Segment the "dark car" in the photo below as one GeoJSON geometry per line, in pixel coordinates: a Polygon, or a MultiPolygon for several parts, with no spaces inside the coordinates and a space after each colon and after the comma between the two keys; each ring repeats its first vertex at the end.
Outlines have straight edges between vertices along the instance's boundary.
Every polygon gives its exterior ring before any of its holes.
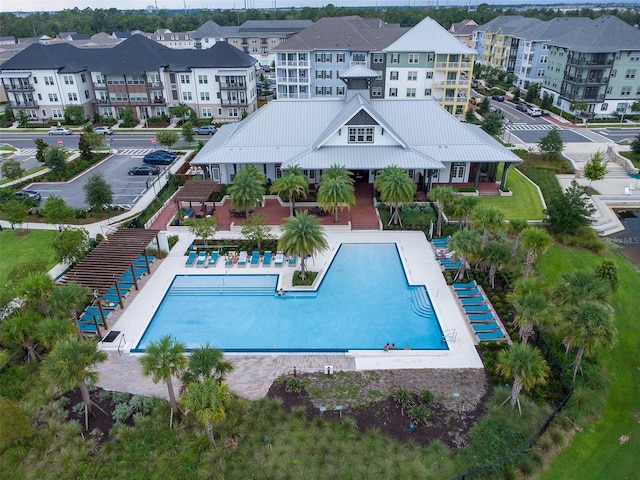
{"type": "Polygon", "coordinates": [[[153,150],[155,151],[151,153],[156,153],[163,156],[164,158],[168,158],[172,160],[174,160],[176,159],[178,155],[176,153],[165,150],[153,150]]]}
{"type": "Polygon", "coordinates": [[[529,106],[527,103],[521,102],[516,105],[516,109],[523,112],[526,112],[529,107],[529,106]]]}
{"type": "Polygon", "coordinates": [[[140,165],[142,166],[135,167],[128,170],[128,175],[158,175],[160,172],[160,168],[156,166],[148,165],[140,165]]]}
{"type": "Polygon", "coordinates": [[[491,98],[491,99],[499,102],[503,102],[505,99],[503,95],[493,95],[491,98]]]}
{"type": "Polygon", "coordinates": [[[215,126],[208,125],[210,126],[201,126],[197,128],[194,128],[193,133],[199,135],[213,135],[215,134],[217,130],[215,126]]]}
{"type": "Polygon", "coordinates": [[[22,190],[15,193],[16,196],[22,199],[25,199],[32,200],[39,203],[41,200],[41,195],[39,192],[32,190],[22,190]]]}
{"type": "Polygon", "coordinates": [[[154,165],[170,165],[174,161],[175,157],[169,157],[165,155],[159,151],[155,151],[147,154],[143,157],[143,163],[154,165]]]}

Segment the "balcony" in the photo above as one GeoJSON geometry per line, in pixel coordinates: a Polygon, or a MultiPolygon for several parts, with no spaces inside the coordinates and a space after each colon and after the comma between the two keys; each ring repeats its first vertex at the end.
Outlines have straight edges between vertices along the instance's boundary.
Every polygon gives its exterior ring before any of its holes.
{"type": "Polygon", "coordinates": [[[96,100],[95,100],[98,105],[110,105],[111,103],[110,99],[106,98],[96,98],[96,100]]]}
{"type": "Polygon", "coordinates": [[[278,98],[285,99],[309,99],[311,94],[307,93],[285,93],[277,92],[278,98]]]}
{"type": "Polygon", "coordinates": [[[38,105],[37,101],[33,100],[21,100],[19,101],[10,101],[9,103],[12,108],[37,107],[38,107],[38,105]]]}
{"type": "Polygon", "coordinates": [[[295,76],[297,77],[277,77],[277,83],[283,83],[281,84],[292,83],[309,83],[309,81],[308,77],[301,77],[295,76]]]}
{"type": "Polygon", "coordinates": [[[247,106],[248,104],[247,100],[245,99],[221,99],[221,105],[226,106],[247,106]]]}
{"type": "Polygon", "coordinates": [[[94,89],[99,89],[106,90],[107,88],[107,87],[106,83],[95,83],[94,81],[93,85],[94,89]]]}
{"type": "Polygon", "coordinates": [[[602,67],[609,66],[613,65],[613,60],[609,59],[610,60],[591,60],[584,58],[578,58],[574,59],[570,57],[567,60],[567,66],[575,66],[602,67]]]}
{"type": "Polygon", "coordinates": [[[242,82],[235,83],[231,83],[221,82],[220,84],[220,88],[223,89],[246,89],[246,83],[242,82]]]}
{"type": "Polygon", "coordinates": [[[147,82],[148,88],[152,90],[163,89],[163,85],[162,82],[147,82]]]}
{"type": "Polygon", "coordinates": [[[34,87],[32,85],[28,84],[4,84],[5,91],[10,92],[30,92],[34,91],[34,87]]]}
{"type": "Polygon", "coordinates": [[[156,105],[162,105],[166,104],[166,103],[165,99],[161,98],[153,98],[152,101],[153,104],[156,105]]]}
{"type": "Polygon", "coordinates": [[[296,60],[292,61],[284,61],[278,62],[278,66],[306,66],[304,67],[309,66],[309,61],[303,60],[296,60]]]}

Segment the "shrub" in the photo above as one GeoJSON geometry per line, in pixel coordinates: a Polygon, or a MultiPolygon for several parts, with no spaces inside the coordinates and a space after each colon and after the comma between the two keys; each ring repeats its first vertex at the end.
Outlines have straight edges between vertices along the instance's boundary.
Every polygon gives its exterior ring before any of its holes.
{"type": "Polygon", "coordinates": [[[114,409],[112,413],[112,417],[116,423],[124,423],[132,414],[134,410],[131,406],[126,403],[118,403],[114,409]]]}
{"type": "Polygon", "coordinates": [[[302,392],[302,388],[303,386],[302,382],[299,378],[295,377],[289,377],[286,381],[285,389],[289,392],[299,394],[302,392]]]}
{"type": "Polygon", "coordinates": [[[419,404],[417,405],[413,405],[409,410],[409,415],[413,423],[417,425],[422,424],[427,427],[428,423],[428,419],[430,412],[428,408],[425,405],[419,404]]]}
{"type": "Polygon", "coordinates": [[[424,405],[429,405],[435,401],[435,394],[429,390],[421,390],[419,394],[419,398],[421,403],[424,405]]]}
{"type": "Polygon", "coordinates": [[[549,436],[554,445],[561,447],[565,446],[566,440],[565,436],[561,430],[555,427],[553,427],[548,430],[549,436]]]}
{"type": "Polygon", "coordinates": [[[556,234],[556,240],[561,244],[572,247],[583,248],[591,251],[595,253],[601,253],[605,248],[604,244],[597,235],[597,234],[591,227],[585,226],[587,227],[581,227],[573,232],[564,234],[556,234]]]}

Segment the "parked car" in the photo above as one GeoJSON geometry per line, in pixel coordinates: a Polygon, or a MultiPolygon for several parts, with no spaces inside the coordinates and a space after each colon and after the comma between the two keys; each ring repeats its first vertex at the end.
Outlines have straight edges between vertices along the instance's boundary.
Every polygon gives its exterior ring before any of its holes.
{"type": "Polygon", "coordinates": [[[516,105],[516,109],[520,111],[525,112],[528,110],[529,106],[527,103],[524,102],[520,102],[516,105]]]}
{"type": "Polygon", "coordinates": [[[160,169],[158,166],[146,165],[140,165],[142,166],[135,167],[128,170],[128,175],[156,175],[160,174],[160,169]]]}
{"type": "Polygon", "coordinates": [[[163,154],[159,151],[155,151],[147,154],[143,157],[143,163],[154,165],[170,165],[174,161],[175,157],[171,158],[163,154]]]}
{"type": "Polygon", "coordinates": [[[39,192],[32,190],[21,190],[15,193],[16,196],[22,199],[25,199],[34,200],[40,203],[41,199],[41,195],[39,192]]]}
{"type": "Polygon", "coordinates": [[[504,102],[505,99],[503,95],[494,95],[490,98],[493,100],[500,102],[504,102]]]}
{"type": "Polygon", "coordinates": [[[199,135],[213,135],[215,134],[217,130],[215,126],[209,125],[207,126],[202,126],[193,129],[193,133],[199,135]]]}
{"type": "Polygon", "coordinates": [[[540,108],[536,107],[529,107],[526,112],[529,116],[533,117],[537,117],[542,116],[542,111],[540,108]]]}
{"type": "Polygon", "coordinates": [[[474,88],[478,88],[480,85],[480,83],[474,80],[471,83],[471,87],[474,88]]]}
{"type": "Polygon", "coordinates": [[[161,150],[156,150],[152,153],[156,153],[172,160],[174,160],[176,159],[178,155],[176,153],[165,150],[159,149],[161,150]]]}
{"type": "Polygon", "coordinates": [[[102,134],[105,135],[109,135],[113,134],[113,130],[110,127],[106,126],[97,126],[99,127],[94,127],[93,131],[96,133],[102,134]]]}
{"type": "Polygon", "coordinates": [[[58,127],[53,129],[48,132],[48,135],[70,135],[73,133],[70,129],[63,127],[58,127]]]}

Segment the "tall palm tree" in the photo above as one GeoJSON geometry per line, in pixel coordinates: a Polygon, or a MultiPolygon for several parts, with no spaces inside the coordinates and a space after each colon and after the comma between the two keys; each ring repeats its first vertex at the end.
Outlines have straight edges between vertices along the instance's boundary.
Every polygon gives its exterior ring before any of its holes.
{"type": "Polygon", "coordinates": [[[528,222],[524,219],[513,219],[509,221],[507,227],[508,231],[513,237],[512,251],[511,252],[512,257],[515,257],[519,246],[520,241],[520,237],[523,231],[528,227],[528,222]]]}
{"type": "Polygon", "coordinates": [[[213,432],[214,424],[219,423],[224,421],[226,417],[226,410],[230,403],[231,399],[231,395],[227,385],[219,382],[214,377],[210,377],[201,382],[194,382],[187,384],[185,391],[181,398],[180,402],[185,408],[186,416],[192,412],[199,421],[204,424],[208,438],[212,446],[216,446],[215,438],[213,432]]]}
{"type": "Polygon", "coordinates": [[[219,384],[223,381],[226,374],[233,370],[233,365],[231,362],[224,360],[224,356],[222,351],[214,348],[208,343],[193,351],[189,358],[188,367],[186,371],[182,374],[182,380],[183,384],[195,382],[202,382],[209,378],[214,378],[219,384]]]}
{"type": "Polygon", "coordinates": [[[549,368],[540,351],[536,348],[530,345],[522,344],[513,344],[510,348],[499,352],[497,359],[497,371],[506,377],[513,380],[513,384],[510,396],[505,401],[511,400],[511,406],[514,407],[517,403],[520,414],[522,414],[519,397],[523,389],[527,390],[536,385],[546,383],[547,377],[549,372],[549,368]]]}
{"type": "Polygon", "coordinates": [[[92,339],[79,339],[73,336],[57,343],[42,364],[42,372],[45,377],[66,391],[78,385],[87,411],[91,412],[93,403],[90,397],[87,380],[95,383],[98,378],[98,374],[93,368],[100,363],[106,361],[108,357],[107,353],[97,348],[97,341],[92,339]]]}
{"type": "Polygon", "coordinates": [[[279,195],[283,194],[287,196],[290,202],[290,216],[295,216],[295,201],[299,198],[306,198],[308,191],[308,181],[299,167],[294,166],[283,170],[281,177],[276,179],[270,187],[270,191],[279,195]]]}
{"type": "Polygon", "coordinates": [[[38,323],[41,319],[31,313],[24,313],[24,314],[12,316],[3,320],[0,324],[0,338],[3,344],[22,348],[27,351],[27,358],[29,362],[37,362],[39,357],[36,349],[37,337],[37,327],[38,323]]]}
{"type": "Polygon", "coordinates": [[[39,309],[44,315],[48,316],[50,312],[48,306],[47,301],[55,287],[55,284],[52,278],[46,273],[29,273],[22,281],[19,288],[19,293],[24,296],[27,306],[39,309]]]}
{"type": "Polygon", "coordinates": [[[329,169],[325,170],[320,181],[320,188],[318,192],[318,202],[323,209],[334,213],[334,222],[339,223],[339,209],[343,210],[346,205],[347,209],[356,204],[353,174],[340,165],[334,164],[329,169]]]}
{"type": "Polygon", "coordinates": [[[577,305],[587,299],[594,302],[605,304],[609,301],[611,291],[607,282],[597,276],[595,270],[581,269],[562,273],[559,281],[554,290],[554,295],[562,305],[577,305]]]}
{"type": "Polygon", "coordinates": [[[89,302],[91,292],[89,288],[76,283],[68,283],[63,285],[59,285],[54,288],[48,301],[48,307],[52,315],[64,318],[69,318],[76,329],[80,338],[83,336],[77,321],[80,312],[89,302]]]}
{"type": "Polygon", "coordinates": [[[455,250],[457,256],[461,263],[461,265],[455,278],[460,279],[464,278],[469,260],[476,257],[479,253],[481,249],[481,238],[479,233],[473,230],[457,231],[451,238],[450,243],[451,250],[455,250]]]}
{"type": "Polygon", "coordinates": [[[52,349],[58,342],[68,338],[74,331],[74,325],[66,319],[62,319],[55,317],[42,319],[36,326],[35,335],[39,342],[47,349],[52,349]]]}
{"type": "Polygon", "coordinates": [[[253,209],[262,203],[264,192],[264,187],[265,177],[254,164],[247,164],[237,172],[232,183],[228,186],[227,193],[232,197],[232,204],[235,209],[246,211],[253,209]]]}
{"type": "Polygon", "coordinates": [[[477,205],[479,201],[478,197],[472,196],[459,196],[455,204],[454,211],[454,215],[459,216],[459,227],[462,231],[468,222],[470,214],[477,205]]]}
{"type": "MultiPolygon", "coordinates": [[[[505,242],[492,241],[488,243],[482,251],[482,257],[484,262],[489,265],[489,281],[491,288],[495,288],[495,278],[498,269],[509,261],[510,257],[509,245],[505,242]]],[[[465,199],[469,197],[461,197],[465,199]]]]}
{"type": "Polygon", "coordinates": [[[188,361],[185,354],[186,348],[185,344],[176,340],[169,335],[165,335],[158,340],[147,345],[145,350],[145,354],[140,358],[140,363],[142,367],[142,371],[145,376],[151,376],[155,384],[163,380],[167,385],[172,412],[177,410],[177,404],[173,387],[172,377],[182,372],[187,366],[188,361]]]}
{"type": "Polygon", "coordinates": [[[555,308],[549,301],[542,291],[542,287],[537,281],[528,280],[523,282],[519,282],[513,292],[508,295],[509,299],[516,311],[516,316],[515,320],[516,324],[519,328],[521,337],[521,343],[526,344],[534,329],[548,323],[555,318],[555,308]]]}
{"type": "Polygon", "coordinates": [[[439,238],[442,234],[442,225],[444,217],[444,211],[455,203],[457,196],[455,190],[451,187],[434,187],[429,194],[430,198],[438,204],[438,210],[437,233],[439,238]]]}
{"type": "Polygon", "coordinates": [[[471,225],[475,228],[482,230],[482,246],[483,248],[488,244],[490,234],[500,231],[504,225],[504,214],[500,208],[492,205],[479,205],[471,212],[471,225]]]}
{"type": "Polygon", "coordinates": [[[568,350],[575,345],[579,347],[573,365],[573,380],[575,381],[584,353],[590,354],[600,347],[611,347],[616,344],[617,332],[611,313],[605,306],[590,300],[586,300],[570,308],[566,315],[566,322],[562,329],[565,334],[564,342],[568,350]]]}
{"type": "Polygon", "coordinates": [[[403,226],[399,214],[399,205],[403,202],[412,202],[417,186],[408,175],[405,169],[395,166],[390,166],[379,171],[375,179],[374,184],[375,188],[380,192],[381,200],[392,205],[392,214],[388,225],[396,225],[403,226]]]}
{"type": "Polygon", "coordinates": [[[535,261],[539,253],[544,253],[550,245],[552,240],[550,235],[543,229],[535,227],[529,227],[522,232],[522,244],[527,251],[527,255],[525,263],[525,267],[523,275],[523,279],[526,280],[535,261]]]}
{"type": "Polygon", "coordinates": [[[301,278],[306,279],[306,261],[307,255],[312,256],[317,252],[325,251],[328,247],[326,237],[320,224],[317,218],[311,216],[306,212],[301,212],[298,216],[286,218],[282,227],[283,233],[278,243],[278,249],[286,253],[299,255],[301,258],[301,278]]]}

